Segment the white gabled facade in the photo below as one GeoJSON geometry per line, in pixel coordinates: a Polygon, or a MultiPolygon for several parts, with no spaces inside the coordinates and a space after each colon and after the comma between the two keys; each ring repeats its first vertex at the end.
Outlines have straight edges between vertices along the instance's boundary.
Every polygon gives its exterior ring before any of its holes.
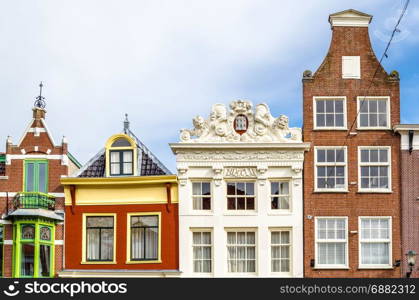
{"type": "Polygon", "coordinates": [[[229,111],[223,104],[214,104],[210,117],[206,120],[199,116],[193,119],[194,129],[181,131],[181,142],[170,145],[176,155],[179,181],[179,206],[180,270],[183,277],[303,277],[303,223],[302,174],[304,151],[308,150],[309,144],[301,142],[301,131],[297,128],[288,128],[288,118],[283,115],[277,118],[271,116],[268,106],[264,104],[257,105],[253,111],[251,102],[238,100],[231,103],[229,111]]]}

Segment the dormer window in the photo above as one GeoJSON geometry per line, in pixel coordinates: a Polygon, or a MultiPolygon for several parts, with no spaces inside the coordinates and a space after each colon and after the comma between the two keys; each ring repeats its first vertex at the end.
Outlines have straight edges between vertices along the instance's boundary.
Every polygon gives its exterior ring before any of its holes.
{"type": "Polygon", "coordinates": [[[106,145],[107,157],[107,176],[126,176],[135,174],[136,166],[136,143],[127,135],[123,134],[119,134],[114,136],[109,139],[106,145]]]}
{"type": "Polygon", "coordinates": [[[111,150],[110,153],[110,175],[133,175],[133,151],[131,150],[111,150]]]}

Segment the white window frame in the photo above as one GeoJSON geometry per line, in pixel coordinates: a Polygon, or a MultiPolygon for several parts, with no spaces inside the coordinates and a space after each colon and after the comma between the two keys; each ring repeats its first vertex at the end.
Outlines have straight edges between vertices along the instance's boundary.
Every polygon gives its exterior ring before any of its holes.
{"type": "Polygon", "coordinates": [[[317,192],[348,192],[348,169],[347,150],[347,146],[315,146],[314,149],[314,191],[317,192]],[[335,163],[334,166],[343,166],[345,167],[345,179],[344,184],[345,184],[344,188],[318,188],[317,183],[318,180],[317,175],[317,167],[320,166],[333,166],[331,163],[324,162],[320,163],[317,162],[317,150],[335,150],[338,149],[343,149],[344,151],[344,163],[335,163]]]}
{"type": "Polygon", "coordinates": [[[391,168],[392,170],[391,150],[391,146],[358,146],[358,192],[373,193],[388,193],[392,192],[392,175],[391,168]],[[361,183],[361,166],[388,166],[388,188],[362,188],[361,183]],[[366,163],[361,162],[361,150],[383,150],[385,149],[387,150],[388,162],[386,163],[380,162],[366,163]]]}
{"type": "MultiPolygon", "coordinates": [[[[213,210],[213,192],[214,192],[213,188],[213,184],[211,179],[192,179],[191,182],[191,201],[192,199],[191,206],[191,211],[192,211],[196,213],[202,212],[200,213],[211,213],[213,210]],[[209,210],[201,209],[194,209],[193,202],[194,204],[194,198],[196,197],[200,197],[200,196],[195,196],[193,192],[193,184],[195,183],[209,183],[210,185],[210,208],[209,210]]],[[[203,195],[201,195],[201,196],[202,199],[203,195]]]]}
{"type": "Polygon", "coordinates": [[[391,111],[390,96],[358,96],[357,99],[357,111],[358,115],[357,120],[357,130],[391,130],[391,111]],[[386,101],[387,117],[387,126],[385,127],[377,126],[373,127],[369,127],[361,126],[360,123],[360,113],[361,103],[364,99],[367,100],[373,100],[386,101]]]}
{"type": "Polygon", "coordinates": [[[191,236],[191,247],[192,253],[191,258],[192,264],[191,273],[196,274],[194,275],[208,276],[214,273],[214,234],[212,228],[190,228],[191,236]],[[211,252],[211,272],[195,272],[194,269],[194,257],[193,250],[195,245],[193,241],[193,234],[198,232],[201,233],[205,232],[209,232],[211,235],[211,246],[210,244],[211,252]]]}
{"type": "Polygon", "coordinates": [[[347,130],[347,100],[346,96],[313,96],[313,129],[316,130],[347,130]],[[317,100],[324,100],[328,101],[335,100],[343,100],[343,113],[344,115],[343,126],[339,127],[335,126],[329,127],[323,126],[321,127],[317,126],[317,100]]]}
{"type": "Polygon", "coordinates": [[[277,179],[272,178],[268,180],[269,184],[268,190],[269,194],[269,213],[278,214],[288,213],[292,212],[293,202],[292,179],[285,178],[277,179]],[[289,208],[287,209],[273,209],[271,204],[273,196],[274,197],[278,197],[281,195],[273,195],[272,192],[271,183],[286,183],[284,182],[288,183],[288,187],[289,191],[288,195],[289,199],[289,208]]]}
{"type": "Polygon", "coordinates": [[[390,216],[360,216],[358,219],[358,226],[359,230],[358,241],[358,256],[359,260],[358,265],[359,269],[393,269],[392,262],[393,258],[392,257],[392,251],[393,247],[392,242],[392,217],[390,216]],[[373,242],[379,243],[388,242],[389,244],[389,263],[387,264],[365,265],[362,264],[361,249],[361,245],[363,242],[366,243],[375,243],[373,242]],[[363,241],[361,235],[361,220],[364,219],[388,219],[389,221],[389,239],[387,240],[369,240],[363,241]]]}
{"type": "Polygon", "coordinates": [[[280,275],[291,275],[293,271],[293,235],[292,228],[286,227],[277,227],[273,228],[269,228],[269,238],[270,242],[269,251],[269,266],[270,272],[271,274],[280,275]],[[272,233],[275,232],[285,232],[283,231],[289,232],[289,239],[290,237],[289,244],[289,272],[273,272],[272,269],[272,247],[276,245],[272,245],[272,233]]]}
{"type": "MultiPolygon", "coordinates": [[[[315,264],[314,268],[317,269],[348,269],[349,267],[349,255],[348,251],[349,247],[348,230],[349,232],[348,223],[348,217],[346,216],[319,216],[315,217],[315,224],[314,228],[315,232],[315,264]],[[344,219],[345,221],[345,227],[346,231],[345,240],[345,265],[331,264],[318,264],[318,220],[320,219],[344,219]]],[[[328,242],[332,243],[335,242],[340,243],[343,241],[339,240],[329,240],[328,242]]]]}
{"type": "Polygon", "coordinates": [[[342,69],[342,78],[345,79],[360,79],[361,77],[361,65],[360,56],[342,56],[342,61],[341,65],[342,69]],[[346,75],[345,70],[347,68],[344,68],[345,64],[344,62],[350,60],[353,65],[357,69],[351,74],[346,75]]]}
{"type": "MultiPolygon", "coordinates": [[[[258,232],[257,228],[252,228],[254,227],[245,228],[241,227],[239,228],[231,227],[229,228],[225,228],[225,237],[226,253],[225,260],[226,274],[228,274],[231,276],[243,276],[256,275],[258,272],[258,247],[259,243],[258,238],[258,232]],[[228,233],[230,232],[236,232],[234,233],[243,232],[254,232],[255,234],[255,270],[254,272],[229,272],[228,267],[228,246],[229,248],[228,239],[228,233]]],[[[247,244],[242,244],[245,245],[249,245],[247,244]]]]}

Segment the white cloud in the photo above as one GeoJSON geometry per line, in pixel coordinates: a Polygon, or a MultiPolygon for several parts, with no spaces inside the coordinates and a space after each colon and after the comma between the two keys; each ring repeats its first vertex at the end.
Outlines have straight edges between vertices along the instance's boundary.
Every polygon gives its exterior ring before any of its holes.
{"type": "MultiPolygon", "coordinates": [[[[166,143],[176,141],[179,128],[189,127],[193,116],[197,114],[207,115],[211,104],[215,102],[227,103],[238,98],[270,103],[274,114],[289,114],[294,125],[301,125],[301,74],[306,69],[315,69],[320,63],[327,51],[330,35],[327,17],[329,13],[352,7],[353,1],[254,1],[250,0],[224,1],[79,1],[52,1],[15,1],[3,4],[0,14],[0,57],[1,61],[0,86],[2,93],[2,122],[0,137],[13,136],[15,141],[19,138],[30,115],[30,111],[39,80],[44,80],[49,126],[57,137],[63,134],[69,137],[71,151],[84,163],[105,143],[108,136],[121,130],[124,112],[129,113],[132,127],[142,141],[174,171],[174,159],[166,143]]],[[[372,14],[380,1],[356,1],[357,8],[372,14]]]]}

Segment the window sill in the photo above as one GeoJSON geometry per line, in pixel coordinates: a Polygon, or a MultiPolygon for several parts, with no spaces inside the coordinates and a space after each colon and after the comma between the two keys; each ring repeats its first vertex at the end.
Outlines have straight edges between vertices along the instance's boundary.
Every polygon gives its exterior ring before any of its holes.
{"type": "Polygon", "coordinates": [[[388,266],[359,266],[358,269],[359,270],[373,269],[378,270],[376,269],[381,269],[385,270],[394,269],[394,267],[392,266],[386,265],[388,266]]]}
{"type": "Polygon", "coordinates": [[[259,214],[255,211],[247,212],[237,211],[239,212],[226,212],[222,215],[225,216],[256,216],[259,214]]]}
{"type": "Polygon", "coordinates": [[[349,192],[346,188],[346,190],[339,189],[331,190],[333,189],[329,189],[325,190],[314,190],[313,193],[349,193],[349,192]]]}
{"type": "Polygon", "coordinates": [[[358,190],[357,193],[373,193],[390,194],[394,192],[391,190],[382,190],[376,189],[373,189],[369,190],[358,190]]]}
{"type": "Polygon", "coordinates": [[[269,211],[267,215],[270,216],[285,216],[292,215],[293,213],[293,212],[289,210],[285,211],[271,211],[273,210],[269,211]]]}
{"type": "Polygon", "coordinates": [[[0,176],[0,180],[7,180],[10,178],[7,176],[0,176]]]}
{"type": "Polygon", "coordinates": [[[115,261],[83,261],[79,264],[88,265],[92,264],[90,265],[104,264],[108,265],[113,264],[117,264],[117,262],[115,261]]]}
{"type": "Polygon", "coordinates": [[[392,130],[391,128],[387,127],[364,127],[360,128],[356,128],[356,130],[364,131],[373,130],[371,131],[384,130],[392,130]]]}
{"type": "Polygon", "coordinates": [[[348,130],[347,128],[335,127],[337,128],[333,127],[316,127],[312,129],[314,130],[312,131],[346,131],[348,130]]]}
{"type": "Polygon", "coordinates": [[[315,270],[347,270],[351,269],[347,266],[316,266],[312,268],[315,270]]]}
{"type": "Polygon", "coordinates": [[[153,264],[162,263],[162,260],[150,260],[148,261],[127,261],[124,263],[129,264],[153,264]]]}

